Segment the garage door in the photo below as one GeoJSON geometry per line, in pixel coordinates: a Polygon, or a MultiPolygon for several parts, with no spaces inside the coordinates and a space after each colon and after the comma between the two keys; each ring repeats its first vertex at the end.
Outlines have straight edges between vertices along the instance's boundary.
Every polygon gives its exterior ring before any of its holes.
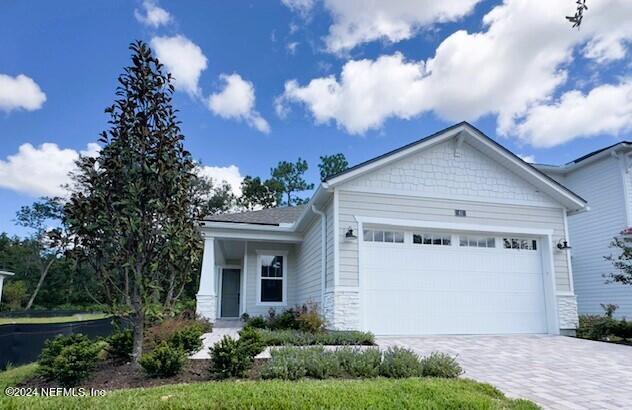
{"type": "Polygon", "coordinates": [[[534,237],[478,235],[454,232],[408,231],[392,229],[365,229],[362,237],[361,270],[364,327],[378,335],[463,334],[543,333],[547,331],[541,256],[538,239],[534,237]]]}

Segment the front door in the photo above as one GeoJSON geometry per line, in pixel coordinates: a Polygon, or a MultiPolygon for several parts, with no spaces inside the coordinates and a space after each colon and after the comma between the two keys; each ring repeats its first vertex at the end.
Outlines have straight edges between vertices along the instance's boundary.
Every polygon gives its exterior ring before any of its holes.
{"type": "Polygon", "coordinates": [[[222,270],[221,302],[221,317],[226,318],[239,317],[240,286],[240,269],[226,268],[222,270]]]}

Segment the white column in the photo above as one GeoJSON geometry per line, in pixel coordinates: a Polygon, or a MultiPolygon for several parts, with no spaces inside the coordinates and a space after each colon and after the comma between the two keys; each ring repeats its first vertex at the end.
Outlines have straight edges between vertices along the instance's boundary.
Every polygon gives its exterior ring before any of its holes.
{"type": "Polygon", "coordinates": [[[0,275],[0,303],[2,299],[2,293],[4,277],[3,275],[0,275]]]}
{"type": "Polygon", "coordinates": [[[216,281],[215,250],[215,239],[211,237],[209,238],[204,238],[204,246],[200,280],[199,289],[197,296],[197,305],[196,312],[201,316],[211,321],[216,319],[217,304],[216,281]]]}

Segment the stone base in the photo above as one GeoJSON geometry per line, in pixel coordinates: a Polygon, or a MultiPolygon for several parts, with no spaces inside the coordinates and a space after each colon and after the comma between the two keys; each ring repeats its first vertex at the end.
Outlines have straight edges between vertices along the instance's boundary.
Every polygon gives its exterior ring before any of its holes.
{"type": "Polygon", "coordinates": [[[558,310],[559,326],[561,330],[566,330],[570,329],[573,330],[577,329],[578,323],[577,303],[575,295],[558,295],[557,298],[558,306],[558,310]]]}
{"type": "Polygon", "coordinates": [[[217,301],[218,299],[216,295],[202,295],[198,294],[196,297],[196,313],[200,316],[210,321],[210,322],[214,322],[216,318],[217,306],[217,301]]]}
{"type": "Polygon", "coordinates": [[[325,293],[325,299],[324,314],[328,329],[341,330],[358,330],[360,327],[360,305],[359,292],[354,290],[330,290],[325,293]]]}

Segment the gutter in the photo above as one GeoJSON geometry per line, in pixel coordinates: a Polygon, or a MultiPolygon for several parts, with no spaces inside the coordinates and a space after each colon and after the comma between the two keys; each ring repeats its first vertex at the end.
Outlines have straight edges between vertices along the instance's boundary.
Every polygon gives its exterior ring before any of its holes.
{"type": "Polygon", "coordinates": [[[321,217],[321,284],[321,312],[324,316],[325,297],[326,279],[327,257],[327,219],[326,214],[322,211],[316,208],[315,205],[311,205],[311,209],[313,212],[321,217]]]}

